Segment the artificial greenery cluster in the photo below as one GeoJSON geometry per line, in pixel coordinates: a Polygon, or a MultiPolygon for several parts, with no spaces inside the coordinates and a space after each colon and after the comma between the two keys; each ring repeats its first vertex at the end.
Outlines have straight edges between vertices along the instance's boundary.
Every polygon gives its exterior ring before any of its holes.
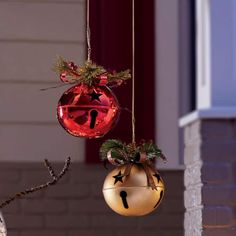
{"type": "Polygon", "coordinates": [[[142,142],[138,145],[132,143],[128,144],[124,143],[119,140],[113,139],[109,139],[103,143],[100,149],[100,156],[102,161],[106,161],[108,158],[108,152],[111,152],[112,158],[118,161],[116,162],[118,163],[122,163],[124,164],[130,162],[136,162],[138,156],[142,153],[146,154],[148,160],[154,160],[155,158],[159,158],[165,161],[166,161],[166,158],[160,149],[151,141],[146,142],[142,142]]]}
{"type": "Polygon", "coordinates": [[[131,77],[130,70],[126,70],[118,72],[112,71],[114,72],[109,72],[104,68],[101,66],[97,65],[91,61],[86,61],[84,65],[78,66],[77,66],[72,62],[67,61],[62,57],[58,57],[58,59],[55,65],[54,66],[53,70],[60,75],[65,74],[66,74],[66,78],[69,84],[70,83],[76,83],[85,84],[90,86],[99,84],[99,77],[103,75],[107,76],[107,85],[110,86],[117,86],[121,85],[124,81],[130,79],[131,77]]]}

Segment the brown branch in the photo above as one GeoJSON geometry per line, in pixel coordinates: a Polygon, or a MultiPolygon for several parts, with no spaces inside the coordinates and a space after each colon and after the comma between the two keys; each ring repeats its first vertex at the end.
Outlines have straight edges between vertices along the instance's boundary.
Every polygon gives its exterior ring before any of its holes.
{"type": "Polygon", "coordinates": [[[57,177],[50,163],[47,159],[43,160],[45,161],[45,165],[47,168],[51,177],[54,179],[58,178],[57,177]]]}
{"type": "Polygon", "coordinates": [[[54,89],[68,85],[69,84],[64,83],[62,84],[61,84],[49,87],[45,88],[41,88],[40,91],[45,91],[50,89],[54,89]]]}
{"type": "Polygon", "coordinates": [[[17,199],[21,198],[27,195],[44,189],[52,185],[54,185],[65,175],[68,170],[71,163],[71,159],[72,158],[68,157],[63,168],[59,174],[60,175],[56,175],[50,163],[47,159],[43,160],[45,161],[45,164],[52,178],[52,180],[45,183],[25,190],[17,193],[13,196],[7,199],[7,200],[0,204],[0,209],[8,205],[13,201],[17,199]]]}

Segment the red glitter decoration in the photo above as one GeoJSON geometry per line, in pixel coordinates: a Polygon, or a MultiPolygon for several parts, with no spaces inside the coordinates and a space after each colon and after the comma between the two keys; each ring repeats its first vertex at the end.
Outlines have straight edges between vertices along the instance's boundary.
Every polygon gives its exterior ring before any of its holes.
{"type": "Polygon", "coordinates": [[[99,84],[100,86],[104,86],[108,83],[108,79],[107,75],[101,75],[99,78],[100,82],[99,80],[99,84]]]}
{"type": "Polygon", "coordinates": [[[76,71],[78,68],[78,66],[73,62],[71,62],[68,64],[71,69],[72,70],[76,72],[76,71]]]}
{"type": "Polygon", "coordinates": [[[67,78],[67,73],[65,72],[63,73],[61,73],[60,76],[60,80],[65,83],[69,82],[69,80],[67,78]]]}
{"type": "Polygon", "coordinates": [[[58,121],[66,131],[72,135],[77,137],[98,138],[103,136],[113,128],[118,120],[120,111],[118,102],[115,96],[109,88],[105,86],[90,86],[83,84],[77,85],[69,89],[63,94],[58,103],[57,112],[58,121]]]}

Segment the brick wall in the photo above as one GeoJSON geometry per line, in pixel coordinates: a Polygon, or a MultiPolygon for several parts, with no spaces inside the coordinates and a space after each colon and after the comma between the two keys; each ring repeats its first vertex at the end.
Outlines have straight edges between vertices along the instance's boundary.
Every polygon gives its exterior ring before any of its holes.
{"type": "Polygon", "coordinates": [[[184,177],[186,190],[185,191],[185,205],[186,209],[185,218],[185,235],[188,236],[202,235],[207,236],[227,236],[236,235],[235,211],[236,201],[236,167],[235,163],[236,151],[236,121],[227,119],[207,120],[197,121],[185,127],[185,157],[184,157],[186,168],[184,177]]]}
{"type": "MultiPolygon", "coordinates": [[[[183,236],[183,216],[184,212],[183,201],[183,175],[182,171],[161,171],[166,184],[166,193],[163,202],[155,212],[145,217],[133,217],[129,218],[120,216],[112,212],[105,203],[102,196],[102,185],[107,172],[102,165],[89,165],[73,163],[70,170],[61,183],[45,191],[33,194],[26,199],[19,200],[4,208],[3,212],[8,229],[8,236],[36,236],[40,235],[49,236],[76,236],[81,235],[86,236],[95,235],[112,236],[110,235],[118,236],[132,234],[139,236],[143,235],[148,236],[160,235],[165,236],[183,236]]],[[[42,163],[1,163],[0,168],[0,198],[4,199],[11,194],[33,185],[47,181],[49,179],[49,175],[42,163]]],[[[58,163],[55,168],[59,170],[64,165],[58,163]]]]}

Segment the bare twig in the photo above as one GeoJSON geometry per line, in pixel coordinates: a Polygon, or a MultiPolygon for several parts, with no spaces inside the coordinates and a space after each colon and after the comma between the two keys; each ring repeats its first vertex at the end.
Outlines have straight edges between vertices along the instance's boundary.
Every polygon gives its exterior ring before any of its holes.
{"type": "Polygon", "coordinates": [[[57,177],[50,163],[47,159],[43,160],[45,161],[45,165],[47,168],[51,177],[54,179],[58,178],[57,177]]]}
{"type": "Polygon", "coordinates": [[[62,84],[61,84],[49,87],[45,88],[41,88],[40,91],[47,91],[48,90],[57,88],[62,87],[67,85],[69,84],[64,83],[62,84]]]}
{"type": "Polygon", "coordinates": [[[52,180],[40,185],[33,187],[17,193],[12,197],[8,198],[7,200],[0,204],[0,209],[8,205],[13,201],[20,198],[24,197],[24,196],[44,189],[52,185],[54,185],[65,175],[69,168],[71,162],[71,158],[69,157],[68,157],[63,168],[59,174],[60,175],[56,175],[50,163],[47,159],[43,160],[45,161],[45,164],[52,178],[52,180]]]}

